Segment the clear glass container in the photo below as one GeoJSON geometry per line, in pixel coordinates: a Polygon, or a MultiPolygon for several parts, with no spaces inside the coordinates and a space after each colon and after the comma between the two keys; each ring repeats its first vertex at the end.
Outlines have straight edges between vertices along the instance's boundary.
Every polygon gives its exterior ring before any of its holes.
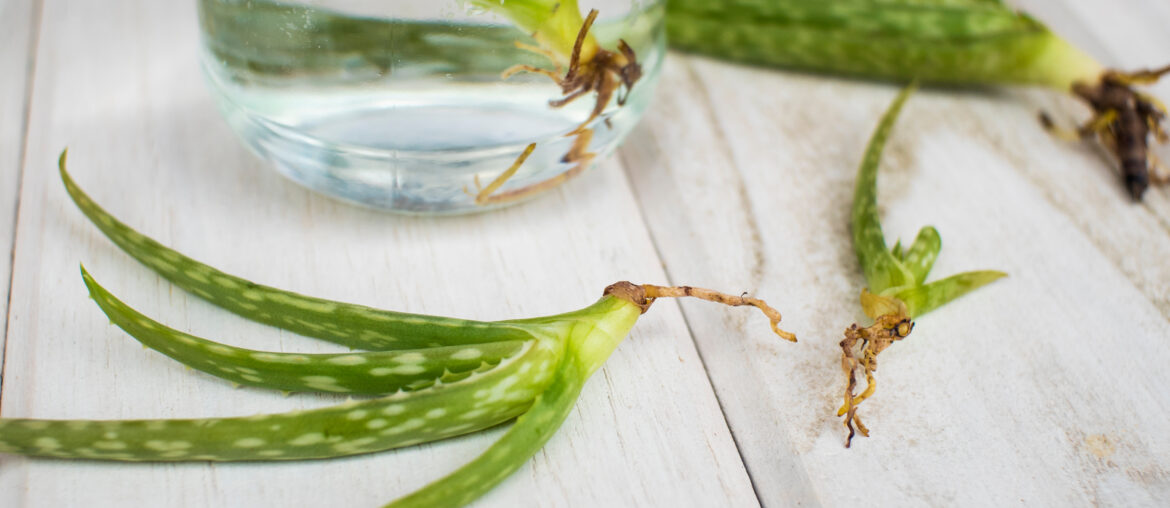
{"type": "Polygon", "coordinates": [[[510,204],[561,184],[613,150],[639,119],[651,96],[664,52],[663,3],[659,1],[574,0],[332,0],[289,2],[269,0],[198,0],[205,73],[226,119],[247,145],[288,177],[312,189],[359,204],[406,213],[435,214],[472,212],[510,204]]]}

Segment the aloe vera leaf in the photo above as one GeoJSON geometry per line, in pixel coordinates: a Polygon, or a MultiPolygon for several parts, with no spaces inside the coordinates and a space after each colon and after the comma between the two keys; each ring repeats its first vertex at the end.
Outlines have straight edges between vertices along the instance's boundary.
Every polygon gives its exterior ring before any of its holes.
{"type": "Polygon", "coordinates": [[[724,2],[707,2],[699,0],[668,0],[667,33],[675,48],[741,61],[873,78],[946,84],[1035,84],[1069,91],[1075,81],[1096,81],[1104,69],[1092,58],[1047,29],[1041,22],[995,1],[907,1],[735,0],[724,2]]]}
{"type": "Polygon", "coordinates": [[[584,384],[585,378],[580,371],[579,362],[575,356],[569,354],[558,368],[556,376],[545,391],[539,395],[529,411],[519,417],[511,428],[479,457],[443,478],[387,505],[386,508],[419,508],[463,506],[485,494],[521,467],[545,445],[571,412],[584,384]]]}
{"type": "Polygon", "coordinates": [[[319,459],[374,452],[461,435],[490,427],[524,413],[552,381],[565,355],[573,355],[582,380],[599,367],[627,334],[641,314],[641,305],[608,293],[589,307],[544,319],[539,325],[547,337],[524,343],[522,352],[501,361],[500,366],[450,382],[439,382],[418,391],[404,391],[385,397],[314,410],[229,418],[95,421],[83,420],[0,419],[0,452],[36,456],[126,461],[226,461],[319,459]]]}
{"type": "MultiPolygon", "coordinates": [[[[299,354],[260,351],[238,348],[201,338],[172,329],[130,308],[97,283],[82,266],[82,276],[91,296],[110,320],[144,345],[190,367],[237,384],[293,392],[327,392],[357,394],[386,394],[404,390],[415,390],[439,383],[448,383],[494,367],[523,350],[524,341],[511,341],[399,351],[337,354],[299,354]]],[[[537,340],[538,334],[535,328],[531,340],[537,340]]]]}
{"type": "MultiPolygon", "coordinates": [[[[530,34],[541,46],[562,58],[561,65],[567,65],[569,56],[573,53],[577,38],[584,22],[577,0],[470,0],[471,4],[506,17],[525,33],[530,34]]],[[[585,33],[579,57],[582,62],[589,62],[600,47],[592,34],[585,33]]]]}
{"type": "Polygon", "coordinates": [[[491,447],[477,458],[449,475],[387,505],[393,508],[410,508],[461,506],[483,495],[527,462],[554,434],[572,409],[585,381],[601,366],[625,337],[641,315],[642,308],[622,298],[614,298],[608,302],[602,301],[593,308],[578,312],[576,316],[578,320],[567,342],[567,351],[558,367],[555,378],[536,400],[531,409],[517,420],[513,427],[491,447]]]}
{"type": "Polygon", "coordinates": [[[834,0],[840,2],[849,2],[873,5],[919,6],[926,7],[961,7],[965,8],[996,7],[1001,7],[1005,5],[1004,0],[834,0]]]}
{"type": "Polygon", "coordinates": [[[1008,274],[998,271],[988,270],[966,272],[955,275],[923,285],[919,285],[896,292],[893,297],[904,302],[910,316],[916,318],[993,281],[1004,277],[1008,274]]]}
{"type": "Polygon", "coordinates": [[[128,461],[226,461],[319,459],[374,452],[470,433],[502,423],[526,411],[552,379],[564,347],[557,342],[535,341],[525,343],[524,350],[494,368],[450,383],[439,383],[419,391],[403,392],[381,398],[306,411],[227,418],[99,421],[83,420],[0,419],[0,452],[46,457],[128,461]]]}
{"type": "Polygon", "coordinates": [[[316,298],[257,284],[223,272],[192,259],[132,229],[105,211],[80,189],[66,171],[67,152],[62,152],[59,162],[60,174],[66,189],[76,205],[119,248],[174,284],[213,304],[251,320],[357,349],[375,350],[399,350],[531,339],[530,331],[522,328],[468,320],[396,312],[316,298]]]}
{"type": "Polygon", "coordinates": [[[904,88],[882,117],[870,140],[859,169],[854,194],[851,217],[854,250],[864,271],[870,291],[880,293],[891,287],[907,286],[916,278],[887,248],[877,209],[877,176],[883,149],[902,107],[914,90],[914,86],[904,88]]]}
{"type": "Polygon", "coordinates": [[[1042,31],[1043,26],[1031,18],[1007,8],[991,5],[941,5],[931,2],[821,1],[793,0],[735,0],[720,2],[706,2],[691,0],[670,0],[668,9],[680,14],[714,16],[733,25],[743,21],[753,21],[880,37],[901,37],[910,40],[951,40],[1001,36],[1023,32],[1042,31]]]}
{"type": "Polygon", "coordinates": [[[901,243],[900,239],[895,242],[895,244],[890,250],[892,256],[899,261],[903,261],[905,252],[901,243]]]}
{"type": "Polygon", "coordinates": [[[901,257],[902,264],[914,275],[914,285],[920,285],[924,283],[936,260],[941,250],[941,237],[936,229],[932,225],[921,228],[915,240],[901,257]]]}

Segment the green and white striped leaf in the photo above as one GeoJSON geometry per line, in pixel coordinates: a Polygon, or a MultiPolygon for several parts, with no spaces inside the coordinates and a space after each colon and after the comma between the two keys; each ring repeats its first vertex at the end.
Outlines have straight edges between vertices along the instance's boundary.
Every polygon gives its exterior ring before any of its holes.
{"type": "Polygon", "coordinates": [[[919,232],[915,240],[911,245],[900,257],[903,264],[913,276],[915,284],[920,285],[924,283],[941,250],[941,236],[933,226],[924,226],[919,232]]]}
{"type": "Polygon", "coordinates": [[[906,304],[910,316],[916,318],[936,309],[949,302],[994,281],[1007,276],[1004,272],[988,270],[967,272],[955,275],[923,285],[919,285],[896,292],[893,296],[906,304]]]}
{"type": "Polygon", "coordinates": [[[469,503],[489,491],[521,467],[546,444],[571,412],[580,393],[586,377],[581,371],[579,361],[575,355],[568,355],[558,368],[556,376],[548,388],[537,399],[530,410],[519,417],[511,428],[479,457],[448,475],[407,496],[388,504],[386,508],[431,508],[461,506],[469,503]]]}
{"type": "Polygon", "coordinates": [[[699,0],[668,0],[667,29],[673,47],[744,62],[881,79],[949,84],[1032,84],[1054,87],[1066,91],[1077,80],[1095,80],[1102,69],[1093,59],[1053,33],[1036,20],[994,0],[844,0],[734,0],[726,2],[710,2],[699,0]]]}
{"type": "MultiPolygon", "coordinates": [[[[506,341],[411,350],[333,354],[302,354],[258,351],[234,347],[205,339],[175,330],[149,318],[126,305],[97,283],[83,267],[82,276],[91,296],[111,321],[147,347],[166,355],[187,366],[238,384],[291,392],[326,392],[356,394],[386,394],[404,390],[418,390],[442,381],[448,383],[495,367],[523,350],[526,341],[506,341]]],[[[534,331],[528,342],[537,340],[540,335],[534,331]]]]}
{"type": "Polygon", "coordinates": [[[226,461],[318,459],[381,451],[461,435],[494,426],[524,413],[552,379],[564,348],[554,343],[528,342],[520,353],[502,362],[499,367],[449,383],[438,383],[426,389],[314,410],[229,418],[99,421],[74,420],[0,419],[0,452],[47,457],[128,461],[226,461]]]}
{"type": "Polygon", "coordinates": [[[880,293],[891,287],[908,286],[916,278],[891,251],[887,248],[877,209],[877,176],[883,150],[903,105],[916,88],[910,85],[900,93],[882,117],[869,142],[862,160],[856,181],[851,214],[853,243],[858,260],[864,271],[869,289],[872,293],[880,293]]]}
{"type": "Polygon", "coordinates": [[[67,152],[63,152],[59,160],[60,175],[70,196],[83,213],[118,247],[174,284],[215,305],[249,319],[304,335],[358,349],[375,350],[399,350],[531,339],[530,334],[525,330],[483,322],[389,311],[306,296],[254,283],[223,272],[192,259],[132,229],[102,209],[79,188],[66,171],[67,152]]]}

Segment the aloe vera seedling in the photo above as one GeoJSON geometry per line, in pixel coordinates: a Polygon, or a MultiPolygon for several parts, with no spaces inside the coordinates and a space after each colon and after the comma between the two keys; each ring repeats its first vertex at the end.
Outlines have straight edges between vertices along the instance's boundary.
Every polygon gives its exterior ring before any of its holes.
{"type": "Polygon", "coordinates": [[[599,368],[656,298],[689,296],[734,306],[755,306],[765,313],[777,335],[795,342],[795,337],[779,328],[780,314],[761,300],[690,287],[667,287],[619,282],[608,287],[598,302],[577,311],[539,318],[484,322],[394,312],[310,297],[252,283],[197,262],[133,230],[103,210],[78,187],[66,172],[64,152],[60,160],[60,175],[73,202],[111,240],[124,251],[176,285],[216,305],[250,319],[364,351],[338,354],[303,354],[245,350],[176,331],[137,312],[106,290],[83,268],[81,274],[91,296],[109,319],[143,344],[186,365],[234,383],[277,390],[383,395],[375,398],[307,411],[224,418],[102,421],[0,418],[0,452],[46,457],[124,461],[251,461],[320,459],[381,451],[479,431],[515,418],[513,426],[483,454],[459,470],[389,505],[397,507],[459,506],[476,499],[516,470],[547,442],[571,410],[586,380],[599,368]]]}
{"type": "MultiPolygon", "coordinates": [[[[746,62],[864,77],[952,85],[988,84],[1045,86],[1083,99],[1094,111],[1092,118],[1074,132],[1058,131],[1070,138],[1098,138],[1119,160],[1127,189],[1138,200],[1152,181],[1165,181],[1167,176],[1150,176],[1160,164],[1147,147],[1151,138],[1165,143],[1170,138],[1163,127],[1167,109],[1157,100],[1133,87],[1152,83],[1170,71],[1170,67],[1131,73],[1111,71],[1033,18],[998,0],[735,0],[716,2],[699,0],[668,0],[667,27],[673,47],[746,62]]],[[[1044,115],[1042,123],[1052,128],[1052,122],[1044,115]]]]}
{"type": "Polygon", "coordinates": [[[596,8],[582,18],[576,0],[471,0],[470,4],[507,17],[522,30],[531,34],[539,46],[518,45],[523,48],[547,57],[554,69],[550,69],[519,63],[504,72],[504,79],[520,72],[531,72],[547,76],[561,88],[563,97],[549,102],[552,108],[562,107],[590,92],[596,92],[596,99],[589,116],[567,135],[574,136],[574,142],[561,161],[574,165],[571,169],[551,179],[503,193],[496,192],[516,171],[536,146],[530,144],[512,166],[485,187],[476,179],[476,203],[481,205],[513,200],[557,185],[583,171],[596,155],[588,151],[593,134],[588,125],[599,117],[621,88],[625,86],[626,94],[617,97],[618,106],[622,105],[634,85],[643,75],[634,50],[621,38],[613,50],[602,48],[590,30],[598,15],[596,8]]]}
{"type": "Polygon", "coordinates": [[[865,275],[868,287],[861,292],[860,302],[864,313],[875,321],[871,326],[864,327],[854,324],[844,331],[845,337],[840,344],[843,352],[842,367],[848,379],[843,402],[837,416],[845,416],[844,424],[849,431],[846,443],[847,448],[856,432],[868,437],[868,432],[857,413],[858,405],[873,394],[876,388],[874,374],[877,356],[895,342],[906,338],[914,328],[913,320],[953,300],[1006,275],[997,271],[977,271],[965,272],[929,283],[925,281],[941,250],[941,237],[933,226],[922,227],[912,245],[904,249],[899,240],[891,249],[887,246],[877,210],[877,173],[883,149],[904,104],[913,92],[916,85],[911,85],[902,91],[886,111],[870,140],[858,173],[852,206],[851,228],[854,250],[865,275]],[[865,375],[867,386],[862,393],[856,395],[858,371],[865,375]]]}

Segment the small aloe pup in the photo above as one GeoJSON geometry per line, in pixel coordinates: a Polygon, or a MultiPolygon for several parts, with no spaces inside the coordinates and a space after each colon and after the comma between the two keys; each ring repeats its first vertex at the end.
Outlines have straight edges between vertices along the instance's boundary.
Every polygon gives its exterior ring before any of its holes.
{"type": "Polygon", "coordinates": [[[383,395],[316,410],[224,418],[102,421],[78,420],[0,419],[0,452],[58,458],[128,461],[245,461],[318,459],[382,451],[478,431],[514,419],[514,426],[481,456],[455,472],[394,503],[390,506],[459,506],[475,500],[524,464],[553,434],[570,411],[586,380],[600,367],[656,298],[690,296],[734,306],[751,305],[766,313],[776,334],[794,342],[796,337],[778,328],[780,314],[761,300],[688,287],[665,287],[619,282],[608,287],[599,301],[580,310],[542,318],[481,322],[393,312],[309,297],[248,282],[197,262],[129,228],[94,203],[66,173],[64,152],[60,160],[60,173],[66,189],[81,211],[120,248],[176,285],[216,305],[250,319],[368,352],[333,354],[299,354],[245,350],[175,331],[133,310],[105,289],[83,267],[82,276],[91,296],[109,319],[143,344],[186,365],[237,384],[280,390],[383,395]]]}
{"type": "Polygon", "coordinates": [[[969,292],[1007,275],[997,271],[978,271],[966,272],[929,283],[925,281],[941,249],[941,237],[933,226],[922,227],[912,245],[904,249],[899,241],[891,248],[887,247],[877,211],[877,173],[883,149],[903,105],[913,92],[915,84],[902,91],[882,117],[870,140],[858,173],[852,207],[851,227],[854,250],[863,269],[868,286],[861,294],[860,301],[864,313],[876,322],[866,328],[855,324],[845,330],[845,338],[840,344],[843,352],[842,367],[848,378],[843,404],[837,416],[845,416],[845,425],[849,430],[846,447],[850,446],[855,430],[868,437],[868,430],[862,423],[857,413],[858,405],[874,393],[876,386],[873,373],[876,369],[876,357],[894,342],[906,338],[914,328],[915,319],[969,292]],[[858,370],[866,377],[867,387],[861,394],[855,395],[858,370]]]}

